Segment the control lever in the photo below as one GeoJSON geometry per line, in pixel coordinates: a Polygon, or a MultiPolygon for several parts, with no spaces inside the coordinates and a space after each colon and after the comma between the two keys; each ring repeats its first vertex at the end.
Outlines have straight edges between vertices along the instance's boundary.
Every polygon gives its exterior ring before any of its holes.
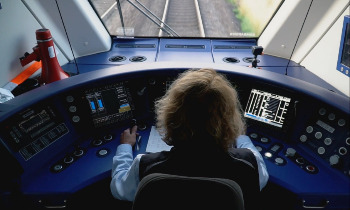
{"type": "Polygon", "coordinates": [[[254,58],[252,62],[252,66],[253,68],[257,68],[257,61],[258,63],[257,57],[258,55],[262,55],[263,53],[263,47],[259,46],[252,46],[252,53],[254,56],[254,58]]]}
{"type": "Polygon", "coordinates": [[[142,136],[140,134],[138,137],[137,135],[136,144],[136,150],[138,151],[140,149],[140,145],[142,136]]]}
{"type": "Polygon", "coordinates": [[[137,93],[139,96],[143,96],[145,92],[146,88],[147,87],[143,87],[143,88],[137,91],[137,93]]]}
{"type": "Polygon", "coordinates": [[[142,130],[141,131],[146,129],[147,125],[146,127],[146,124],[141,122],[142,123],[138,123],[136,119],[132,119],[130,124],[130,128],[131,128],[136,125],[138,126],[138,130],[142,130]]]}
{"type": "MultiPolygon", "coordinates": [[[[140,135],[138,135],[136,139],[135,148],[137,151],[140,149],[140,145],[142,136],[140,135]]],[[[137,125],[137,121],[136,119],[132,119],[130,125],[131,128],[136,125],[137,125]]]]}

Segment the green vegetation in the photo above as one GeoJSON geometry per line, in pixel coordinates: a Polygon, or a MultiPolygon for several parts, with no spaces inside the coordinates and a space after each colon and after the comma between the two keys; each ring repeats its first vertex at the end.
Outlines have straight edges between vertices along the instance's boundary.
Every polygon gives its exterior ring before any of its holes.
{"type": "Polygon", "coordinates": [[[239,21],[240,20],[242,33],[252,33],[256,36],[259,36],[262,31],[282,1],[283,0],[226,0],[234,6],[233,12],[239,21]]]}
{"type": "Polygon", "coordinates": [[[261,32],[255,26],[254,28],[254,23],[251,19],[247,14],[239,5],[239,0],[228,0],[234,7],[233,11],[237,19],[240,21],[241,25],[241,29],[243,33],[251,33],[258,34],[261,32]]]}

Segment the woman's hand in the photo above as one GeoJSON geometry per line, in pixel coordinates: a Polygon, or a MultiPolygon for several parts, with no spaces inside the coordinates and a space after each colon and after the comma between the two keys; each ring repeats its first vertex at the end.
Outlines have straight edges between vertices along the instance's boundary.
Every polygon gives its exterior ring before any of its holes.
{"type": "Polygon", "coordinates": [[[137,132],[137,127],[136,125],[131,128],[131,129],[129,128],[125,130],[121,133],[121,137],[120,142],[122,144],[131,144],[129,145],[134,146],[136,142],[136,138],[139,134],[137,132]]]}

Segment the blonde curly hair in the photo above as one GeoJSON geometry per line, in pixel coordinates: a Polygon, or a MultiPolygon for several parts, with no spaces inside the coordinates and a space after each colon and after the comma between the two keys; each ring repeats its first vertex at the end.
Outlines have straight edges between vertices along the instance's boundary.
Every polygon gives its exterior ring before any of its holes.
{"type": "Polygon", "coordinates": [[[224,75],[218,73],[212,69],[189,69],[180,75],[172,84],[164,96],[155,102],[156,123],[156,127],[162,136],[162,139],[169,145],[177,145],[185,143],[193,139],[211,138],[222,148],[226,150],[236,144],[235,140],[240,135],[245,133],[246,129],[246,125],[242,113],[241,105],[239,101],[237,92],[224,75]]]}

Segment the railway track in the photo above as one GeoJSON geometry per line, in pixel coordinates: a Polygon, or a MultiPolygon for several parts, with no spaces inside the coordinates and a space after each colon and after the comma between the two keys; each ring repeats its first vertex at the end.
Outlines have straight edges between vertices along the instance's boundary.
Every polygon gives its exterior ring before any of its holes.
{"type": "MultiPolygon", "coordinates": [[[[205,34],[203,26],[202,19],[198,3],[198,0],[164,0],[165,4],[164,8],[158,8],[164,11],[162,15],[155,15],[149,8],[148,10],[148,5],[145,5],[146,1],[138,0],[123,0],[123,4],[128,4],[135,8],[140,12],[144,14],[143,19],[137,21],[144,21],[144,17],[150,19],[154,24],[158,25],[159,31],[158,35],[161,37],[165,36],[169,36],[192,37],[205,37],[205,34]]],[[[103,18],[113,15],[110,14],[117,11],[115,9],[117,5],[116,1],[106,0],[103,5],[101,4],[96,8],[102,19],[103,18]]]]}
{"type": "Polygon", "coordinates": [[[167,0],[166,7],[164,11],[165,17],[163,21],[173,29],[178,35],[186,37],[205,37],[201,15],[199,8],[198,1],[196,0],[167,0]]]}

